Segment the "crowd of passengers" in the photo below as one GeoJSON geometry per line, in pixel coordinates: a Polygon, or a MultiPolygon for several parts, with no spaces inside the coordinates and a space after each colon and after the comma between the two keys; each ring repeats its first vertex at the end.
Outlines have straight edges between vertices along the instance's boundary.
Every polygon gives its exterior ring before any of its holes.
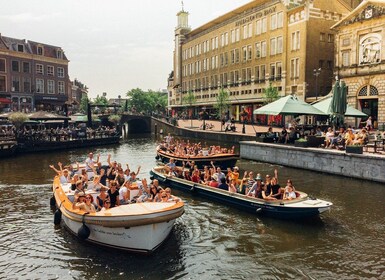
{"type": "MultiPolygon", "coordinates": [[[[313,136],[325,137],[325,142],[322,146],[326,148],[345,149],[347,145],[363,145],[367,143],[369,138],[368,128],[356,129],[349,127],[346,129],[342,127],[337,130],[333,130],[333,128],[329,127],[323,132],[319,126],[315,129],[311,129],[306,135],[303,129],[299,130],[296,130],[295,127],[290,127],[288,131],[284,126],[279,134],[274,133],[272,127],[269,127],[267,132],[265,133],[265,137],[272,139],[272,142],[285,143],[283,144],[291,143],[300,138],[306,138],[308,135],[313,136]]],[[[382,135],[382,137],[385,137],[385,131],[382,135]]]]}
{"type": "Polygon", "coordinates": [[[193,157],[196,156],[209,156],[219,154],[227,153],[234,154],[235,147],[233,145],[230,149],[222,147],[219,145],[215,146],[215,145],[207,147],[203,147],[201,143],[192,143],[188,140],[184,141],[182,138],[181,140],[175,139],[169,134],[164,138],[164,142],[160,145],[160,149],[164,151],[168,152],[176,156],[188,157],[189,156],[193,157]]]}
{"type": "Polygon", "coordinates": [[[137,168],[136,172],[130,169],[127,163],[124,169],[122,164],[111,160],[111,154],[107,158],[107,164],[103,165],[100,160],[100,155],[98,154],[95,160],[93,153],[89,153],[88,157],[82,165],[76,162],[75,167],[73,165],[63,166],[61,162],[58,162],[58,168],[50,164],[50,168],[56,172],[60,179],[60,184],[71,184],[71,190],[74,194],[73,209],[80,209],[92,213],[98,211],[103,211],[116,206],[133,203],[154,202],[169,202],[173,201],[178,202],[180,199],[172,195],[170,188],[163,188],[159,186],[159,182],[156,179],[149,183],[146,178],[140,179],[136,176],[139,174],[141,167],[137,168]],[[137,188],[140,192],[131,199],[130,191],[137,188]],[[98,193],[95,200],[93,196],[86,192],[91,190],[98,193]]]}
{"type": "Polygon", "coordinates": [[[210,166],[204,166],[203,171],[199,170],[197,165],[192,161],[185,162],[182,167],[177,167],[173,159],[172,160],[163,167],[168,176],[172,176],[198,183],[206,185],[210,187],[221,189],[233,193],[239,193],[248,196],[266,200],[279,200],[277,199],[291,200],[297,197],[292,181],[288,179],[285,187],[281,187],[278,182],[278,173],[276,169],[274,172],[274,176],[266,175],[264,181],[260,173],[255,174],[251,171],[249,172],[245,171],[242,179],[240,176],[239,169],[236,165],[234,168],[228,168],[224,173],[220,167],[216,167],[212,161],[210,166]]]}
{"type": "Polygon", "coordinates": [[[99,126],[97,129],[87,128],[83,130],[72,125],[66,128],[62,127],[53,128],[37,127],[39,128],[26,127],[26,126],[20,129],[16,132],[17,138],[21,140],[34,141],[64,141],[75,140],[87,137],[87,138],[106,137],[111,136],[116,134],[116,127],[110,128],[106,126],[99,126]]]}

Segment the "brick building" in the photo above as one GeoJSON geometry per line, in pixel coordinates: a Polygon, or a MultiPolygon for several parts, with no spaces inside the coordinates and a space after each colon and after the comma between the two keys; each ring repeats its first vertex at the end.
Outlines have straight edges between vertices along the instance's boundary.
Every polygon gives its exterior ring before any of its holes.
{"type": "Polygon", "coordinates": [[[8,108],[13,111],[21,111],[28,112],[37,109],[52,111],[61,111],[71,92],[71,86],[68,73],[68,65],[69,61],[65,55],[62,48],[32,41],[23,40],[2,36],[0,33],[0,110],[6,110],[8,108]]]}
{"type": "MultiPolygon", "coordinates": [[[[182,101],[188,92],[192,92],[196,97],[195,114],[204,106],[210,110],[216,102],[216,97],[221,87],[229,91],[231,104],[230,114],[239,120],[242,107],[246,110],[251,120],[253,111],[264,103],[264,90],[270,84],[278,90],[280,96],[294,94],[309,102],[329,93],[332,86],[334,62],[334,32],[330,28],[350,12],[360,2],[357,0],[254,0],[207,23],[202,26],[192,30],[188,24],[188,13],[182,9],[177,15],[178,23],[175,32],[174,69],[168,80],[169,108],[173,114],[180,113],[186,105],[182,101]]],[[[264,116],[255,116],[262,124],[267,121],[264,116]]],[[[277,118],[278,123],[283,121],[277,118]]]]}

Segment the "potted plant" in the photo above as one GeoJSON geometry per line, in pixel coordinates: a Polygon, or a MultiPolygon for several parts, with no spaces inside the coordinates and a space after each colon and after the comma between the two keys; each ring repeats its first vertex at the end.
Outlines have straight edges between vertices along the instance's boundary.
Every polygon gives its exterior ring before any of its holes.
{"type": "Polygon", "coordinates": [[[308,147],[308,141],[304,138],[300,138],[297,140],[295,140],[294,145],[296,147],[301,147],[305,148],[308,147]]]}
{"type": "Polygon", "coordinates": [[[347,145],[346,148],[346,153],[358,154],[362,154],[363,152],[363,146],[361,145],[347,145]]]}

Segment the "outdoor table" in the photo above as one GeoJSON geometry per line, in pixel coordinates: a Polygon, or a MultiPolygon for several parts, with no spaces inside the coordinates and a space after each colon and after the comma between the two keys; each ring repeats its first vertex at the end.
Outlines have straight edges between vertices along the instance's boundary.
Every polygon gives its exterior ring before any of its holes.
{"type": "Polygon", "coordinates": [[[382,147],[380,148],[384,149],[385,141],[385,139],[376,139],[378,140],[373,140],[374,144],[373,149],[374,147],[374,153],[377,153],[377,149],[379,146],[378,144],[382,142],[382,147]]]}

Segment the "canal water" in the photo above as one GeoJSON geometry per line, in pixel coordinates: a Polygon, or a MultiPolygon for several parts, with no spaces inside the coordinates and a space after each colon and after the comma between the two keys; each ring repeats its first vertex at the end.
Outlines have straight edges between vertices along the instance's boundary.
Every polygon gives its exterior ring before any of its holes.
{"type": "Polygon", "coordinates": [[[151,256],[135,255],[125,252],[108,249],[79,241],[61,226],[54,227],[53,216],[49,203],[53,172],[48,166],[60,161],[65,163],[85,160],[88,152],[100,153],[103,162],[110,153],[113,159],[124,164],[129,163],[131,169],[136,169],[138,165],[142,166],[140,177],[149,177],[149,171],[155,163],[155,147],[158,140],[149,135],[139,135],[132,139],[126,140],[120,145],[52,153],[31,154],[0,160],[0,279],[381,279],[385,279],[385,186],[381,184],[242,160],[237,163],[241,170],[252,170],[256,173],[271,174],[277,167],[281,183],[290,177],[297,188],[317,197],[332,201],[334,205],[330,212],[325,213],[319,218],[304,222],[290,222],[255,216],[245,212],[183,193],[176,192],[185,202],[185,214],[178,219],[170,236],[162,247],[151,256]]]}

